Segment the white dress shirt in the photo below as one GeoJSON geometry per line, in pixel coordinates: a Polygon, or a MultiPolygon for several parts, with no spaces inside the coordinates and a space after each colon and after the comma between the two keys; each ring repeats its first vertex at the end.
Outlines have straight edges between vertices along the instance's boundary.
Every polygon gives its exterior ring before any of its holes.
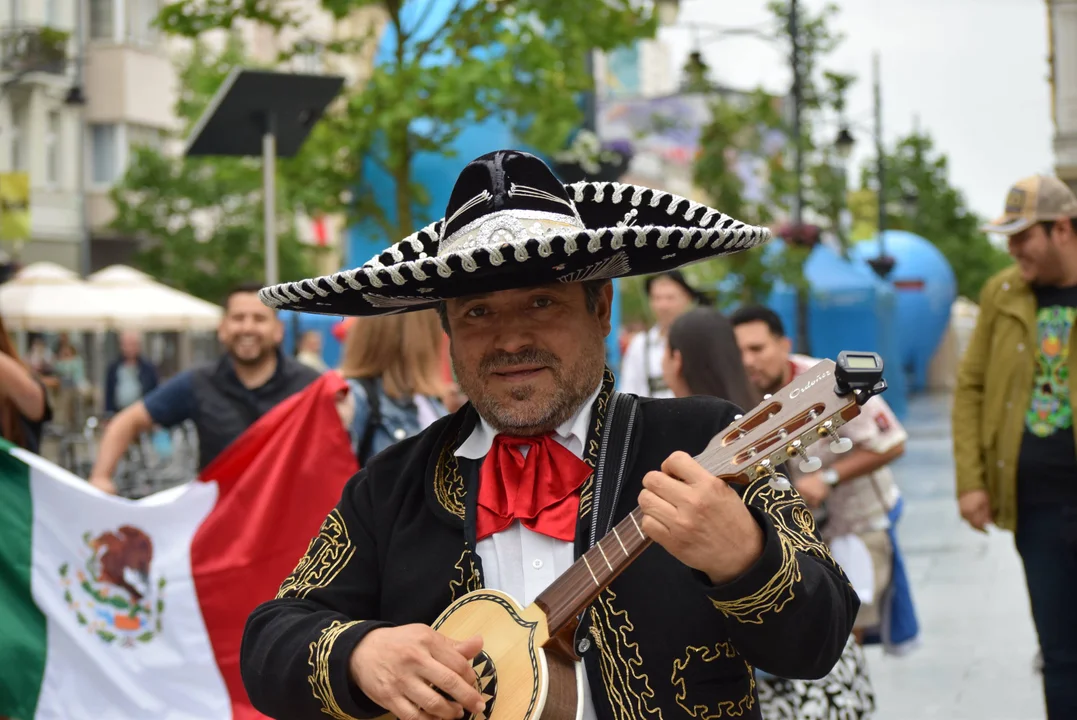
{"type": "MultiPolygon", "coordinates": [[[[574,544],[552,538],[524,527],[519,521],[514,521],[508,528],[479,541],[476,550],[481,562],[485,587],[505,592],[526,607],[560,575],[574,563],[574,544]]],[[[588,435],[591,429],[591,408],[601,389],[601,384],[574,415],[556,429],[553,439],[582,460],[588,435]]],[[[455,452],[457,456],[476,460],[484,458],[492,447],[496,432],[482,417],[471,434],[455,452]]],[[[583,691],[577,714],[577,720],[596,720],[583,663],[577,663],[576,672],[582,680],[583,691]]]]}
{"type": "Polygon", "coordinates": [[[634,394],[640,397],[673,398],[675,394],[665,386],[663,371],[663,358],[667,351],[667,340],[656,325],[646,331],[638,333],[632,338],[623,356],[619,375],[618,391],[634,394]],[[652,384],[662,388],[652,391],[652,384]]]}

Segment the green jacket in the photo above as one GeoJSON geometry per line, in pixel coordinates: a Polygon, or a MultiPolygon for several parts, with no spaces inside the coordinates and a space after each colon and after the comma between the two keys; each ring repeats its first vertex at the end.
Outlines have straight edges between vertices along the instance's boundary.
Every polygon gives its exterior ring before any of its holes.
{"type": "MultiPolygon", "coordinates": [[[[1025,414],[1029,406],[1035,370],[1035,356],[1038,345],[1037,308],[1035,297],[1015,266],[1001,271],[987,282],[981,293],[979,317],[969,345],[959,368],[952,415],[957,495],[977,489],[986,489],[990,495],[994,522],[1001,529],[1015,530],[1017,522],[1017,462],[1024,430],[1025,414]]],[[[1070,397],[1076,397],[1077,369],[1077,332],[1070,334],[1068,360],[1070,397]]]]}

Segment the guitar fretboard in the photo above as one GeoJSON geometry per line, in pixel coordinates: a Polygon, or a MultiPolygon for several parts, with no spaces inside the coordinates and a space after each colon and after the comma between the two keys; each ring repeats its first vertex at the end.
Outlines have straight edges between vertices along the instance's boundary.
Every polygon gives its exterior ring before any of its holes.
{"type": "Polygon", "coordinates": [[[564,629],[652,542],[642,531],[642,510],[637,507],[589,550],[585,553],[563,574],[536,598],[536,603],[545,611],[551,636],[556,635],[564,629]]]}

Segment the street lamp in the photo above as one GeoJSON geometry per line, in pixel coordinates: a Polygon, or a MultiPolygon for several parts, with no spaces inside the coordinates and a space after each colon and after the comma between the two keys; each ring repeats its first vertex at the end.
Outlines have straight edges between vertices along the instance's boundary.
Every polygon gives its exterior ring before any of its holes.
{"type": "Polygon", "coordinates": [[[848,127],[843,125],[839,131],[834,143],[835,150],[842,161],[848,160],[852,152],[855,143],[855,139],[848,127]]]}

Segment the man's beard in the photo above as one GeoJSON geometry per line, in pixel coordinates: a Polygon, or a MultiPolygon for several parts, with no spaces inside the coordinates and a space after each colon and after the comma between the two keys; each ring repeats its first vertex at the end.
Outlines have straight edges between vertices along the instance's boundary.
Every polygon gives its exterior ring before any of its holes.
{"type": "Polygon", "coordinates": [[[529,348],[517,353],[496,351],[483,357],[476,372],[462,366],[453,354],[453,362],[459,385],[481,416],[498,432],[522,436],[544,434],[552,431],[572,417],[579,407],[597,388],[602,372],[602,349],[600,345],[597,352],[586,352],[574,366],[566,367],[559,357],[547,351],[536,348],[529,348]],[[484,380],[499,369],[518,365],[544,365],[553,376],[555,386],[550,392],[531,384],[522,384],[508,391],[512,401],[507,402],[489,393],[484,380]]]}

